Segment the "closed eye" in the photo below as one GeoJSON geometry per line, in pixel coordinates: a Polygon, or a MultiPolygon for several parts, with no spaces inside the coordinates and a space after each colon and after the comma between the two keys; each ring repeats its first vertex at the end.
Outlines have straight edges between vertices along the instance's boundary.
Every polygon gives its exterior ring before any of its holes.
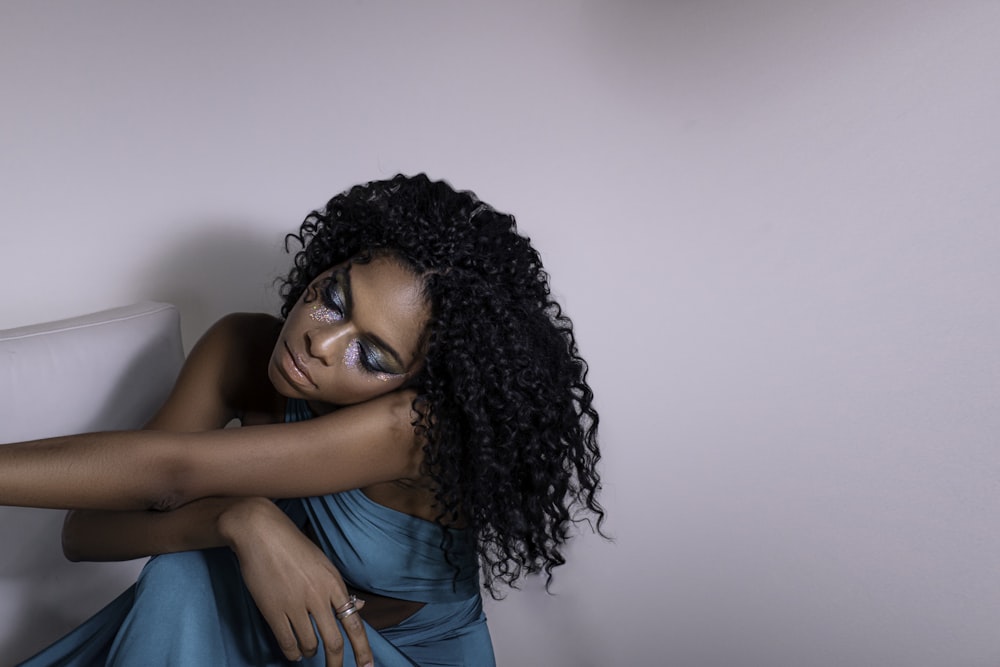
{"type": "Polygon", "coordinates": [[[363,367],[368,371],[372,373],[381,373],[394,374],[391,370],[386,367],[381,354],[372,346],[362,342],[358,341],[360,349],[360,361],[363,367]]]}
{"type": "MultiPolygon", "coordinates": [[[[405,367],[398,353],[374,333],[368,332],[364,337],[353,342],[349,348],[349,356],[354,364],[360,363],[367,372],[383,375],[399,375],[405,373],[405,367]]],[[[325,306],[339,319],[352,318],[353,298],[351,283],[350,265],[333,272],[326,280],[321,289],[322,298],[325,306]]]]}
{"type": "Polygon", "coordinates": [[[343,292],[342,282],[337,279],[339,272],[338,272],[326,279],[321,290],[321,296],[324,306],[337,314],[342,318],[347,316],[347,308],[343,292]]]}
{"type": "Polygon", "coordinates": [[[375,376],[379,379],[387,380],[392,376],[403,374],[389,368],[383,353],[366,341],[355,339],[350,342],[345,354],[345,363],[348,368],[356,368],[359,364],[363,372],[375,376]]]}

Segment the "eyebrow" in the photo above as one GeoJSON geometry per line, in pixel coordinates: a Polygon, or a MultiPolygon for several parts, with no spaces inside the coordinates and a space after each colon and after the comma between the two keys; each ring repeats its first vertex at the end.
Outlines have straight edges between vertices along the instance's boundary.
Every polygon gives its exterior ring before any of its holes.
{"type": "MultiPolygon", "coordinates": [[[[336,272],[333,279],[339,284],[343,295],[345,314],[347,317],[351,317],[353,305],[353,296],[351,286],[350,270],[351,264],[336,272]]],[[[401,373],[405,372],[406,366],[403,362],[398,352],[382,338],[376,334],[369,332],[365,335],[373,343],[380,348],[394,360],[401,373]]]]}

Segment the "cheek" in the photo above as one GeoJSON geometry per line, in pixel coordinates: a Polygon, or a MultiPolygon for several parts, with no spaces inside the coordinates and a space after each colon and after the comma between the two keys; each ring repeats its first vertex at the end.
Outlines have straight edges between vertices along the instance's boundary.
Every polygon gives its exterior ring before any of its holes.
{"type": "Polygon", "coordinates": [[[360,384],[364,384],[360,388],[371,398],[385,394],[393,391],[404,385],[408,378],[397,375],[387,374],[382,373],[376,374],[366,373],[360,377],[360,384]]]}
{"type": "Polygon", "coordinates": [[[332,403],[347,404],[356,404],[371,400],[387,394],[401,386],[403,382],[397,377],[387,377],[385,381],[374,380],[374,376],[369,375],[365,377],[357,376],[347,385],[343,385],[330,398],[332,403]]]}
{"type": "Polygon", "coordinates": [[[330,309],[319,303],[314,303],[309,306],[309,317],[314,321],[324,324],[331,324],[339,322],[343,320],[343,315],[336,311],[330,309]]]}
{"type": "Polygon", "coordinates": [[[360,348],[357,341],[351,341],[346,348],[344,354],[344,364],[347,369],[356,370],[360,363],[360,348]]]}

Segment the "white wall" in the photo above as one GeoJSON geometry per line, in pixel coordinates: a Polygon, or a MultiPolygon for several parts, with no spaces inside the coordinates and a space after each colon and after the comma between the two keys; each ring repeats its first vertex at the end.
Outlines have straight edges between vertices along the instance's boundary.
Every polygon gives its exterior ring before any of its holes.
{"type": "Polygon", "coordinates": [[[311,209],[353,182],[424,169],[515,213],[541,250],[576,326],[602,411],[605,493],[614,545],[588,535],[577,542],[550,598],[534,582],[490,610],[501,665],[983,666],[1000,662],[1000,485],[1000,361],[999,88],[1000,4],[980,0],[799,2],[794,1],[467,3],[186,2],[3,3],[0,7],[0,328],[152,298],[178,303],[189,342],[226,310],[275,308],[270,281],[286,264],[279,241],[311,209]]]}

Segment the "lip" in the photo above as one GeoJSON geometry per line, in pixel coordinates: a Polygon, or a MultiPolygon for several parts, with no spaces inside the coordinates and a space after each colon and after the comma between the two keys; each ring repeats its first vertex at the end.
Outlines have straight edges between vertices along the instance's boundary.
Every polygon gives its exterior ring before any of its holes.
{"type": "Polygon", "coordinates": [[[283,342],[287,354],[281,365],[286,375],[293,383],[314,388],[318,387],[317,386],[305,366],[300,356],[295,354],[288,345],[287,342],[283,342]]]}

